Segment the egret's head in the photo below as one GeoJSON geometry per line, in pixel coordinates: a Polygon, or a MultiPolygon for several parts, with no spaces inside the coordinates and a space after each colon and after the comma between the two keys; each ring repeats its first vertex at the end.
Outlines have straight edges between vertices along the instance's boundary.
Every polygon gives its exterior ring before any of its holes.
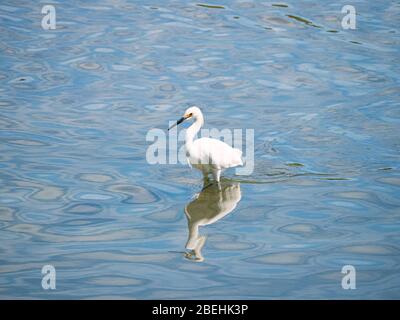
{"type": "Polygon", "coordinates": [[[201,110],[197,107],[195,106],[191,106],[193,107],[189,107],[185,112],[183,117],[186,119],[188,119],[192,117],[195,118],[197,118],[202,115],[202,114],[201,110]]]}
{"type": "Polygon", "coordinates": [[[169,130],[178,125],[184,121],[191,118],[197,119],[201,119],[201,122],[203,122],[203,118],[201,110],[197,107],[196,106],[192,106],[187,109],[182,117],[174,124],[167,130],[169,130]]]}

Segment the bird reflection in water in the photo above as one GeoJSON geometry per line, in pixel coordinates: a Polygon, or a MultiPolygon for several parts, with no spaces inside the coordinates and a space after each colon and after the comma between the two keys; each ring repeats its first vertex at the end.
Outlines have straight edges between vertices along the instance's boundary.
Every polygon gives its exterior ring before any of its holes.
{"type": "Polygon", "coordinates": [[[212,224],[216,222],[230,213],[234,210],[241,198],[240,183],[227,180],[224,179],[221,183],[220,186],[216,183],[203,187],[203,190],[195,196],[194,200],[187,204],[185,208],[185,212],[188,222],[188,227],[189,233],[186,245],[187,252],[185,253],[185,257],[190,260],[197,261],[203,261],[204,258],[201,252],[207,238],[199,233],[199,227],[212,224]]]}

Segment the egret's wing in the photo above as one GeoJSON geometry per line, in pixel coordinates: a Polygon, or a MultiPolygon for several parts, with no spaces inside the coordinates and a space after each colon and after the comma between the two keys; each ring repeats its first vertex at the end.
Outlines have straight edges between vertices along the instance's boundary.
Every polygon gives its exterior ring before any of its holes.
{"type": "Polygon", "coordinates": [[[201,163],[210,163],[220,168],[227,168],[236,166],[243,165],[241,157],[242,152],[238,149],[232,148],[227,144],[221,141],[216,139],[206,138],[196,139],[194,143],[194,148],[199,159],[201,163]]]}

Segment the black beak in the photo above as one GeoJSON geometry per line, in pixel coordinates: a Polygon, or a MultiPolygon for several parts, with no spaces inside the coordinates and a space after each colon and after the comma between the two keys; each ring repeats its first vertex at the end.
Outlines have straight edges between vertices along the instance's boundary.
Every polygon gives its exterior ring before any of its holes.
{"type": "Polygon", "coordinates": [[[174,127],[178,125],[183,122],[186,118],[183,117],[181,118],[174,124],[168,129],[168,131],[174,127]]]}

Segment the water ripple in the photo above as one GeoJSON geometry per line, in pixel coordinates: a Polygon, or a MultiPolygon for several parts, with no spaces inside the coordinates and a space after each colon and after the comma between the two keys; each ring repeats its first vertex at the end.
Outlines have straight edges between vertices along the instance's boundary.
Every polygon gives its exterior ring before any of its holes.
{"type": "Polygon", "coordinates": [[[305,299],[366,299],[399,298],[400,216],[399,184],[399,48],[398,3],[385,1],[357,4],[357,31],[341,29],[337,4],[324,0],[312,4],[289,0],[282,3],[248,1],[181,3],[170,1],[149,5],[141,1],[130,3],[106,0],[100,2],[92,1],[57,3],[57,30],[40,29],[37,2],[0,3],[0,66],[0,298],[49,299],[49,294],[40,287],[42,265],[53,264],[57,270],[57,290],[51,293],[52,298],[241,299],[305,299]],[[200,173],[183,165],[151,165],[146,162],[147,132],[154,128],[166,129],[169,122],[180,115],[188,104],[198,104],[204,112],[207,128],[255,129],[255,168],[251,176],[240,176],[227,170],[222,183],[231,186],[220,192],[211,187],[204,192],[200,173]],[[355,294],[341,288],[342,266],[353,264],[357,270],[357,289],[355,294]]]}

